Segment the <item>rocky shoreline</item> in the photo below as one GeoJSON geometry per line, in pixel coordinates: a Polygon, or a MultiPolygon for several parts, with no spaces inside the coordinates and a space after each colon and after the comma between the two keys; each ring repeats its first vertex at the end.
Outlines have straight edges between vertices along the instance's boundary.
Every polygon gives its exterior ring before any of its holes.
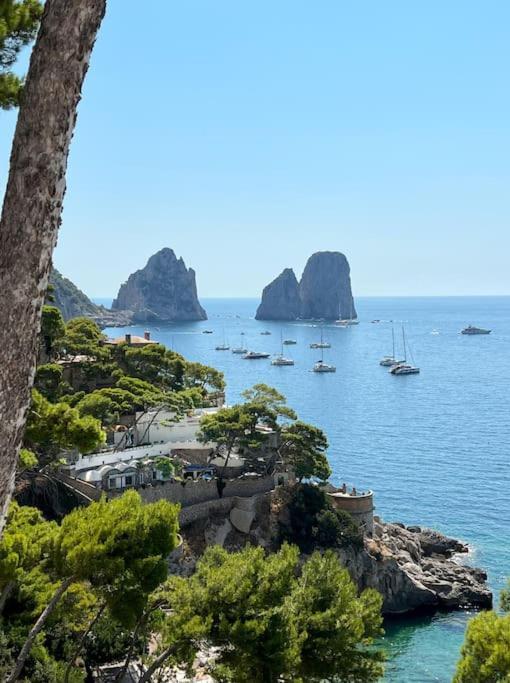
{"type": "Polygon", "coordinates": [[[340,559],[360,589],[372,586],[383,595],[383,614],[388,615],[397,615],[420,611],[451,610],[470,608],[491,608],[493,595],[486,585],[487,575],[483,570],[462,564],[458,561],[459,555],[469,553],[468,545],[430,529],[423,529],[418,526],[405,526],[399,523],[386,523],[380,520],[374,522],[374,537],[365,541],[365,547],[361,552],[350,549],[338,551],[340,559]]]}
{"type": "MultiPolygon", "coordinates": [[[[434,530],[397,523],[387,523],[377,518],[374,522],[373,538],[365,538],[362,549],[350,547],[337,550],[339,560],[346,568],[360,591],[368,587],[375,588],[383,597],[383,615],[388,616],[408,615],[412,613],[473,608],[491,608],[493,595],[486,585],[487,575],[483,570],[461,564],[458,559],[469,552],[468,545],[434,530]]],[[[255,516],[249,532],[244,534],[235,529],[226,517],[218,515],[181,529],[186,548],[182,556],[171,568],[172,572],[186,574],[193,572],[196,561],[208,544],[220,544],[232,552],[248,544],[261,545],[271,552],[278,548],[278,530],[285,521],[285,506],[275,502],[274,493],[254,497],[255,516]]]]}

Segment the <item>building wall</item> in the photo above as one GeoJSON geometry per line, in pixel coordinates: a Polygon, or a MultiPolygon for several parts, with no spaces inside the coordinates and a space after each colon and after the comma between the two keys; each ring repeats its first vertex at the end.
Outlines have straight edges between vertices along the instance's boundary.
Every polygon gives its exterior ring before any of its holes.
{"type": "Polygon", "coordinates": [[[360,527],[362,527],[367,535],[371,536],[373,532],[373,512],[374,508],[372,492],[356,496],[344,495],[335,495],[333,492],[328,494],[330,500],[334,507],[349,513],[360,527]]]}

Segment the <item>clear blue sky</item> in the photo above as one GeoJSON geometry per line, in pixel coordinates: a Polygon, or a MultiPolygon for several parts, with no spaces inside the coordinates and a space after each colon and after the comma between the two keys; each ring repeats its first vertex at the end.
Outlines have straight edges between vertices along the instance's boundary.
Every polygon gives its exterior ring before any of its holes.
{"type": "MultiPolygon", "coordinates": [[[[356,295],[510,294],[510,4],[506,1],[433,0],[428,2],[308,0],[189,0],[185,2],[109,0],[109,9],[92,60],[71,153],[64,218],[54,262],[61,271],[92,296],[115,295],[120,283],[161,247],[170,246],[196,270],[200,296],[254,296],[286,266],[294,267],[299,278],[307,257],[316,250],[342,250],[350,260],[356,295]]],[[[0,184],[4,184],[15,115],[0,113],[0,184]]]]}

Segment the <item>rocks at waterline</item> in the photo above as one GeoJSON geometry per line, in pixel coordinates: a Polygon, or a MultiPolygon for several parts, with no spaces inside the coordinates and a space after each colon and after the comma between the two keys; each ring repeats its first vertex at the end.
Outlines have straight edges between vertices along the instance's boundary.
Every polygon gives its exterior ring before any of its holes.
{"type": "Polygon", "coordinates": [[[295,275],[292,269],[286,268],[278,277],[265,287],[262,296],[262,300],[259,306],[256,314],[256,318],[262,320],[296,320],[300,315],[300,310],[301,304],[299,290],[299,284],[295,275]]]}
{"type": "Polygon", "coordinates": [[[285,269],[280,276],[264,289],[260,306],[255,317],[260,320],[280,320],[315,319],[333,320],[340,319],[353,319],[357,317],[352,294],[349,264],[345,255],[339,252],[318,252],[309,257],[299,285],[292,269],[285,269]]]}
{"type": "Polygon", "coordinates": [[[206,320],[207,316],[198,299],[195,276],[193,268],[187,268],[182,258],[178,259],[170,248],[164,248],[149,258],[145,267],[129,276],[128,280],[120,287],[117,297],[113,302],[112,307],[113,311],[128,311],[133,322],[161,322],[206,320]]]}
{"type": "Polygon", "coordinates": [[[492,594],[486,585],[487,575],[483,570],[461,564],[455,560],[455,554],[468,552],[468,547],[459,541],[445,536],[436,531],[382,522],[374,521],[374,538],[365,540],[365,548],[361,552],[350,548],[339,552],[340,561],[344,564],[360,590],[371,586],[383,595],[383,612],[388,615],[401,614],[416,611],[432,611],[438,609],[454,609],[471,607],[488,608],[492,607],[492,594]]]}
{"type": "MultiPolygon", "coordinates": [[[[486,585],[487,575],[483,570],[467,566],[458,562],[456,556],[469,550],[465,544],[432,530],[384,522],[375,518],[373,538],[365,538],[363,548],[351,547],[336,550],[340,562],[347,570],[360,591],[368,587],[376,589],[383,597],[383,613],[388,616],[427,611],[464,609],[469,607],[486,608],[492,607],[492,594],[486,585]]],[[[219,544],[231,551],[235,551],[247,544],[264,546],[270,553],[278,548],[282,529],[288,528],[290,519],[284,489],[278,489],[272,492],[254,496],[252,501],[255,511],[255,517],[248,533],[242,534],[233,527],[227,511],[210,516],[204,527],[204,519],[180,529],[190,549],[185,562],[173,568],[173,572],[188,575],[193,572],[195,562],[208,544],[219,544]]]]}

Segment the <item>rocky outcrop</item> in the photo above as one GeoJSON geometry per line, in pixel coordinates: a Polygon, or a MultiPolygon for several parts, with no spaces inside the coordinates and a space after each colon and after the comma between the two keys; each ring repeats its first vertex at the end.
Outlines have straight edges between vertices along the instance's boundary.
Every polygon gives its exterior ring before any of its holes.
{"type": "Polygon", "coordinates": [[[206,320],[207,316],[198,299],[195,277],[195,273],[192,268],[187,268],[182,258],[178,259],[170,248],[164,248],[151,257],[144,268],[133,273],[120,288],[117,296],[112,305],[112,309],[116,311],[130,311],[133,322],[161,322],[206,320]]]}
{"type": "Polygon", "coordinates": [[[102,328],[106,327],[125,326],[131,324],[131,316],[128,312],[112,311],[102,306],[95,304],[71,281],[61,275],[59,271],[53,268],[50,275],[49,283],[52,288],[48,294],[46,304],[56,306],[60,310],[65,321],[78,317],[87,317],[92,319],[102,328]]]}
{"type": "Polygon", "coordinates": [[[263,320],[296,320],[300,315],[300,305],[299,284],[293,270],[287,267],[277,278],[264,288],[261,302],[257,310],[256,319],[263,320]]]}
{"type": "Polygon", "coordinates": [[[316,319],[335,320],[339,318],[349,319],[357,317],[352,296],[350,276],[350,268],[346,257],[341,252],[317,252],[309,258],[304,270],[300,284],[300,296],[301,302],[300,317],[304,319],[316,319]]]}
{"type": "Polygon", "coordinates": [[[365,540],[365,549],[361,551],[350,549],[339,551],[339,557],[360,589],[373,587],[383,595],[383,610],[385,614],[400,614],[414,611],[476,607],[492,607],[492,595],[486,585],[487,576],[484,571],[466,566],[458,562],[454,555],[468,552],[468,547],[462,543],[431,530],[375,521],[374,526],[374,538],[365,540]]]}
{"type": "Polygon", "coordinates": [[[339,318],[348,319],[357,317],[352,295],[349,264],[345,256],[339,252],[318,252],[309,257],[299,285],[292,269],[286,269],[271,283],[263,291],[261,303],[257,311],[256,318],[260,320],[280,320],[315,319],[335,320],[339,318]]]}
{"type": "Polygon", "coordinates": [[[72,282],[68,279],[62,276],[59,271],[53,268],[50,275],[49,284],[53,288],[49,293],[47,303],[56,306],[61,312],[63,317],[66,321],[72,318],[82,316],[90,317],[100,315],[105,309],[95,304],[72,282]]]}

